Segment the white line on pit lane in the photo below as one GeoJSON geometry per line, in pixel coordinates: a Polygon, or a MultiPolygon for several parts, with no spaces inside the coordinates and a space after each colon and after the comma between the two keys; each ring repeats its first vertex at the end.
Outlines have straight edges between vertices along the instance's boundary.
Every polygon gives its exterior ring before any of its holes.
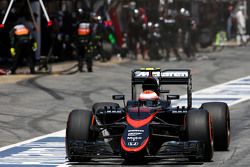
{"type": "Polygon", "coordinates": [[[50,166],[57,166],[63,164],[65,164],[62,166],[67,166],[65,163],[65,146],[64,142],[65,130],[62,130],[57,132],[42,136],[38,137],[25,141],[15,144],[0,148],[0,167],[32,166],[32,167],[41,166],[45,166],[43,167],[50,166]],[[61,139],[61,141],[53,141],[52,143],[51,139],[61,139]],[[22,151],[17,151],[17,150],[21,150],[22,151]]]}
{"type": "MultiPolygon", "coordinates": [[[[248,77],[245,77],[234,80],[221,84],[217,85],[207,88],[197,91],[192,94],[193,103],[193,107],[201,107],[199,106],[203,103],[208,102],[218,101],[227,103],[230,106],[246,101],[250,99],[250,76],[246,76],[248,77]]],[[[181,101],[176,103],[180,106],[186,105],[186,95],[182,95],[180,100],[181,101]]]]}
{"type": "MultiPolygon", "coordinates": [[[[0,167],[5,166],[13,167],[14,166],[61,166],[68,166],[65,157],[64,138],[65,134],[65,130],[64,130],[35,138],[22,142],[4,147],[0,148],[0,167]],[[9,155],[4,157],[3,153],[10,150],[15,150],[8,153],[9,155]],[[59,139],[62,141],[51,141],[52,137],[54,139],[59,139]],[[20,148],[21,151],[14,151],[20,148]],[[11,152],[14,152],[13,155],[11,152]]],[[[193,106],[198,107],[204,102],[213,101],[220,101],[228,103],[229,107],[236,104],[250,99],[250,76],[245,77],[241,78],[231,81],[204,89],[198,91],[193,93],[193,106]]],[[[184,103],[186,95],[181,96],[179,105],[181,106],[187,104],[184,103]]]]}

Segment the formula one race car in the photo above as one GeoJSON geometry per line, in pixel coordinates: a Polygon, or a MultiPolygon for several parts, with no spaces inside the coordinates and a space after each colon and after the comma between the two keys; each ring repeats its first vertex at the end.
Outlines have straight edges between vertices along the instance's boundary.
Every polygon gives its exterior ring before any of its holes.
{"type": "Polygon", "coordinates": [[[125,95],[113,95],[113,100],[122,100],[125,106],[121,107],[118,103],[110,102],[95,103],[91,111],[85,110],[74,110],[69,114],[66,131],[66,153],[69,161],[88,161],[92,158],[101,158],[122,157],[128,162],[133,162],[151,157],[162,158],[186,158],[191,161],[209,161],[212,159],[214,150],[227,150],[230,142],[230,120],[229,109],[226,103],[220,102],[210,102],[202,104],[200,108],[192,108],[192,87],[190,70],[161,70],[157,68],[145,68],[132,70],[132,100],[128,100],[125,105],[125,95]],[[174,102],[181,98],[179,95],[170,94],[170,90],[163,88],[164,84],[166,88],[171,85],[187,85],[187,104],[183,106],[174,106],[174,102]],[[142,92],[137,94],[137,90],[138,85],[142,85],[142,92]]]}

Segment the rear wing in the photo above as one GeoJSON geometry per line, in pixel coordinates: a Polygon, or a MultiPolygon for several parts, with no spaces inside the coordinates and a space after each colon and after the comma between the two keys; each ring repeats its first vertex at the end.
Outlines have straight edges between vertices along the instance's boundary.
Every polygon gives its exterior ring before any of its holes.
{"type": "Polygon", "coordinates": [[[140,68],[142,69],[138,69],[132,70],[132,82],[131,80],[132,88],[132,99],[135,100],[136,98],[136,88],[135,86],[139,84],[143,84],[144,81],[147,77],[152,76],[157,77],[159,81],[159,85],[187,85],[187,104],[188,108],[191,108],[192,106],[192,82],[191,71],[188,69],[170,69],[162,70],[159,68],[140,68]]]}
{"type": "Polygon", "coordinates": [[[144,68],[140,69],[136,69],[132,71],[132,84],[143,84],[144,80],[149,76],[153,76],[158,78],[159,80],[159,84],[161,85],[176,84],[187,85],[191,84],[191,73],[189,69],[170,69],[162,70],[162,72],[160,68],[144,68]]]}

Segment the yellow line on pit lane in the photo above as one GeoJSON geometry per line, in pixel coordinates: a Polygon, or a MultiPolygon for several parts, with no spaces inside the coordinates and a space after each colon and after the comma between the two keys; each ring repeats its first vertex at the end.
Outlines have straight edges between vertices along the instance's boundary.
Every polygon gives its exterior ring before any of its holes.
{"type": "Polygon", "coordinates": [[[35,77],[37,75],[23,74],[17,74],[19,75],[14,75],[0,76],[0,84],[4,84],[15,83],[19,81],[20,81],[31,78],[35,77]]]}

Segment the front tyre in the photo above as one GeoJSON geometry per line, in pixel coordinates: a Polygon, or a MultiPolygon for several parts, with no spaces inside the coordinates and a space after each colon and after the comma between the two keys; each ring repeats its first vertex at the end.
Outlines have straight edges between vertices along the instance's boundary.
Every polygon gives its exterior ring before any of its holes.
{"type": "Polygon", "coordinates": [[[194,140],[204,142],[205,146],[202,159],[199,159],[195,157],[190,157],[190,160],[193,161],[198,161],[198,160],[210,162],[213,156],[213,139],[212,124],[211,119],[209,113],[205,110],[189,110],[186,116],[186,129],[188,140],[194,140]]]}
{"type": "Polygon", "coordinates": [[[213,127],[214,135],[214,149],[217,150],[224,151],[228,150],[228,148],[230,144],[230,116],[229,109],[227,104],[222,102],[209,102],[207,103],[203,103],[201,107],[203,109],[207,110],[210,114],[212,118],[213,127]]]}
{"type": "Polygon", "coordinates": [[[72,111],[71,111],[68,117],[66,132],[66,138],[65,142],[66,146],[66,154],[69,161],[88,161],[91,159],[89,158],[80,156],[76,156],[73,154],[77,154],[70,147],[70,142],[75,141],[93,141],[94,139],[94,133],[90,128],[92,121],[93,115],[91,111],[85,110],[74,110],[72,111]]]}

